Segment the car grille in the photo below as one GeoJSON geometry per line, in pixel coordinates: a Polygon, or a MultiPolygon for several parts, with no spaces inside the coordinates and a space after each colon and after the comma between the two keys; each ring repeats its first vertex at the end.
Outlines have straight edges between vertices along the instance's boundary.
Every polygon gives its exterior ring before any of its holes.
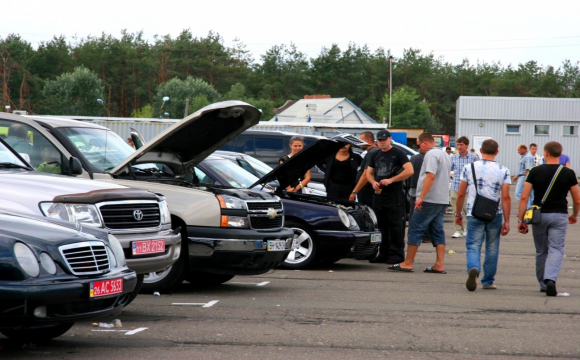
{"type": "Polygon", "coordinates": [[[89,242],[84,242],[61,246],[59,249],[67,264],[72,273],[76,275],[83,275],[98,274],[108,272],[110,268],[106,247],[103,242],[97,241],[87,241],[89,242]]]}
{"type": "Polygon", "coordinates": [[[126,229],[145,228],[158,227],[160,224],[160,211],[157,203],[126,203],[122,204],[109,204],[100,206],[100,212],[106,227],[112,229],[126,229]]]}
{"type": "Polygon", "coordinates": [[[263,230],[280,229],[283,225],[283,207],[281,202],[277,201],[267,201],[263,202],[247,202],[248,211],[250,219],[250,225],[252,229],[263,230]],[[275,217],[271,218],[269,214],[270,209],[274,209],[277,213],[275,217]]]}

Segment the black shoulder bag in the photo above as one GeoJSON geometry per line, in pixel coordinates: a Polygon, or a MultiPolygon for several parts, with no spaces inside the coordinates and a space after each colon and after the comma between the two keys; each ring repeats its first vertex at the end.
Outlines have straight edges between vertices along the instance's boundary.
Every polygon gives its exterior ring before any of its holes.
{"type": "Polygon", "coordinates": [[[475,200],[472,207],[471,211],[471,215],[477,219],[484,222],[489,223],[496,217],[497,211],[499,204],[499,200],[496,201],[480,195],[478,193],[477,186],[477,182],[474,167],[474,163],[471,163],[471,167],[472,171],[474,184],[476,192],[475,196],[475,200]]]}

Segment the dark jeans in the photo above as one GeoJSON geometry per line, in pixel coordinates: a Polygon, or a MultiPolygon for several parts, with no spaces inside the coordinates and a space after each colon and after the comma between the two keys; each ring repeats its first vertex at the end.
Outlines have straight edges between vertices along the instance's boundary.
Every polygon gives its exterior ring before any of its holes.
{"type": "Polygon", "coordinates": [[[327,190],[327,196],[329,197],[343,199],[348,200],[352,192],[354,187],[351,185],[344,185],[330,182],[328,187],[327,190]]]}
{"type": "MultiPolygon", "coordinates": [[[[410,219],[413,213],[415,205],[416,199],[416,197],[410,196],[409,197],[409,206],[410,204],[409,219],[410,219]]],[[[423,240],[430,240],[428,230],[426,230],[424,235],[423,236],[423,240]]]]}
{"type": "Polygon", "coordinates": [[[359,192],[357,195],[357,199],[359,203],[372,207],[373,205],[374,190],[373,190],[372,186],[365,185],[359,192]]]}
{"type": "Polygon", "coordinates": [[[405,244],[404,240],[405,228],[405,209],[404,194],[402,190],[388,195],[381,195],[375,197],[373,209],[377,215],[378,225],[382,235],[382,242],[379,248],[379,257],[384,258],[386,263],[393,264],[399,263],[405,260],[404,250],[405,244]]]}

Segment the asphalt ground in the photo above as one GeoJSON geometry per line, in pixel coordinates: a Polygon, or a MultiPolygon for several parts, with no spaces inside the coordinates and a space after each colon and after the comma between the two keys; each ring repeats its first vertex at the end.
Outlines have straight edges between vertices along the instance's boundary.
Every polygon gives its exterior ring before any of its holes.
{"type": "MultiPolygon", "coordinates": [[[[10,341],[0,335],[0,359],[24,358],[42,359],[313,359],[575,359],[580,357],[580,224],[570,226],[567,234],[566,255],[557,285],[558,291],[571,293],[569,297],[548,297],[541,293],[535,277],[535,255],[531,232],[525,236],[516,232],[516,201],[512,203],[511,232],[501,239],[499,266],[496,280],[497,290],[482,290],[480,282],[475,292],[466,291],[465,238],[452,239],[453,228],[452,215],[446,215],[445,227],[448,240],[446,263],[447,274],[422,273],[422,269],[433,264],[435,257],[431,244],[422,244],[415,262],[415,273],[389,272],[385,265],[353,260],[343,260],[331,266],[305,271],[274,270],[262,276],[236,277],[226,284],[211,289],[195,290],[186,282],[174,294],[140,295],[119,317],[123,327],[110,329],[92,326],[92,321],[78,323],[66,334],[45,344],[23,344],[10,341]]],[[[113,319],[104,318],[97,321],[111,323],[113,319]]]]}

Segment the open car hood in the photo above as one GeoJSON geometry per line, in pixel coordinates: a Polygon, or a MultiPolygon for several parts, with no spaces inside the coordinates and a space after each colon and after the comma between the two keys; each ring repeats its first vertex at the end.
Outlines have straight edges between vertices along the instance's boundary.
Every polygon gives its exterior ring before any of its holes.
{"type": "Polygon", "coordinates": [[[110,172],[115,175],[128,171],[128,167],[143,163],[154,163],[163,164],[174,167],[183,165],[187,167],[196,165],[224,144],[245,130],[259,122],[260,116],[259,110],[245,102],[237,101],[225,101],[208,105],[180,121],[159,134],[113,169],[110,172]]]}
{"type": "Polygon", "coordinates": [[[320,139],[290,158],[289,160],[279,165],[248,188],[274,181],[278,181],[280,185],[279,189],[284,189],[292,183],[296,181],[304,175],[309,169],[333,155],[341,148],[343,147],[345,142],[355,146],[366,145],[366,143],[351,135],[346,134],[337,136],[330,139],[320,139]]]}

